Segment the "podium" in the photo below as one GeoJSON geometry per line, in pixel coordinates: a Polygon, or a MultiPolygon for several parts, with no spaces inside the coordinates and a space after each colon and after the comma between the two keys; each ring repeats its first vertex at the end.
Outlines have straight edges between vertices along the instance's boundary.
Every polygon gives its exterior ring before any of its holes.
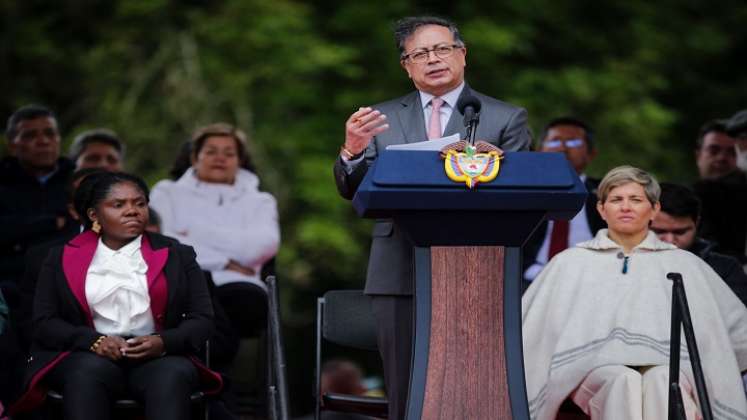
{"type": "Polygon", "coordinates": [[[504,156],[497,179],[471,189],[447,178],[438,152],[390,150],[381,153],[366,175],[352,201],[358,214],[367,218],[391,218],[403,230],[414,247],[415,305],[414,345],[407,414],[407,420],[496,419],[529,419],[524,373],[521,326],[521,246],[544,219],[570,219],[582,208],[587,192],[583,184],[561,153],[508,152],[504,156]]]}

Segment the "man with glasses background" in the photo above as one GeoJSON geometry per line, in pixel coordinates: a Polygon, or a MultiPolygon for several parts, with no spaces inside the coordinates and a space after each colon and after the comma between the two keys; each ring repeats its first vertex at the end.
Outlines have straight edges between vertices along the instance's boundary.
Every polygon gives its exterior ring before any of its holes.
{"type": "Polygon", "coordinates": [[[671,183],[661,183],[660,211],[653,220],[650,228],[661,240],[698,255],[702,259],[722,278],[743,303],[747,304],[747,277],[740,263],[736,258],[715,252],[715,243],[697,236],[696,231],[700,216],[700,201],[694,192],[688,187],[671,183]]]}
{"type": "MultiPolygon", "coordinates": [[[[459,97],[469,94],[476,96],[482,104],[480,123],[476,132],[476,139],[490,142],[506,151],[528,150],[531,139],[526,123],[527,115],[525,110],[471,90],[464,80],[467,49],[458,29],[452,22],[436,17],[408,17],[396,23],[395,36],[400,55],[400,63],[417,90],[402,97],[369,107],[362,107],[348,118],[345,125],[345,140],[334,166],[335,180],[341,196],[351,199],[373,161],[388,145],[423,141],[459,133],[462,139],[466,136],[462,114],[455,108],[459,97]]],[[[389,401],[389,419],[404,419],[408,391],[412,345],[413,294],[412,246],[392,220],[377,220],[373,229],[365,292],[372,296],[372,307],[377,320],[379,348],[384,364],[384,375],[389,401]]]]}
{"type": "Polygon", "coordinates": [[[523,247],[523,267],[524,271],[523,290],[536,278],[547,263],[554,255],[580,242],[591,240],[599,229],[607,226],[596,210],[597,199],[596,192],[599,180],[587,177],[584,171],[597,154],[592,129],[584,122],[574,117],[560,117],[550,121],[544,128],[539,151],[564,153],[566,157],[584,183],[589,193],[583,209],[570,221],[548,221],[539,226],[523,247]]]}

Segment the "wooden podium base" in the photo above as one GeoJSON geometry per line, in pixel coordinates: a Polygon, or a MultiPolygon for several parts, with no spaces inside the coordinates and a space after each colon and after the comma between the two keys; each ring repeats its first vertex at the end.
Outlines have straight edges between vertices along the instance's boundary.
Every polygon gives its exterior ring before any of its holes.
{"type": "Polygon", "coordinates": [[[442,420],[465,419],[528,419],[521,349],[520,284],[518,276],[518,249],[495,246],[475,247],[446,247],[416,248],[416,334],[410,397],[408,405],[408,419],[442,420]]]}

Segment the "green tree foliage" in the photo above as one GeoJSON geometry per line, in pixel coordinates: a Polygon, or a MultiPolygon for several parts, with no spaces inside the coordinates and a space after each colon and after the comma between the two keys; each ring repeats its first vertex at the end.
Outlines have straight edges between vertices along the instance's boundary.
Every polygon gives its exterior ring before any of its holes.
{"type": "Polygon", "coordinates": [[[273,0],[87,0],[54,2],[0,0],[0,87],[0,110],[6,117],[18,106],[31,102],[46,103],[57,111],[66,140],[87,127],[106,126],[117,130],[128,143],[127,168],[153,183],[165,176],[178,147],[198,125],[219,120],[234,122],[251,134],[250,149],[265,187],[279,198],[283,240],[277,268],[284,285],[287,323],[301,327],[311,325],[315,297],[328,288],[363,286],[371,223],[357,219],[348,202],[338,197],[330,170],[343,138],[343,121],[357,108],[403,94],[413,87],[399,65],[391,30],[393,20],[406,15],[431,13],[450,17],[460,24],[468,49],[467,79],[475,89],[526,108],[536,136],[549,118],[569,114],[580,116],[595,128],[600,154],[588,171],[597,177],[613,166],[626,163],[648,168],[665,180],[688,181],[694,177],[692,149],[698,126],[708,119],[727,116],[746,105],[747,75],[740,67],[747,48],[747,5],[737,0],[722,0],[718,5],[700,0],[647,2],[639,0],[605,2],[530,0],[455,2],[380,2],[273,0]]]}

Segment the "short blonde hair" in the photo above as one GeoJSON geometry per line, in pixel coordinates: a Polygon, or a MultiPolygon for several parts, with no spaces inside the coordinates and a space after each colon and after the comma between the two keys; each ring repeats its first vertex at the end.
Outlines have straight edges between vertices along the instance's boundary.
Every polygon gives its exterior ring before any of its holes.
{"type": "Polygon", "coordinates": [[[642,186],[649,202],[653,205],[659,202],[661,191],[660,185],[652,175],[641,169],[627,165],[615,167],[607,173],[599,185],[597,193],[600,202],[604,203],[612,189],[619,187],[632,182],[642,186]]]}

